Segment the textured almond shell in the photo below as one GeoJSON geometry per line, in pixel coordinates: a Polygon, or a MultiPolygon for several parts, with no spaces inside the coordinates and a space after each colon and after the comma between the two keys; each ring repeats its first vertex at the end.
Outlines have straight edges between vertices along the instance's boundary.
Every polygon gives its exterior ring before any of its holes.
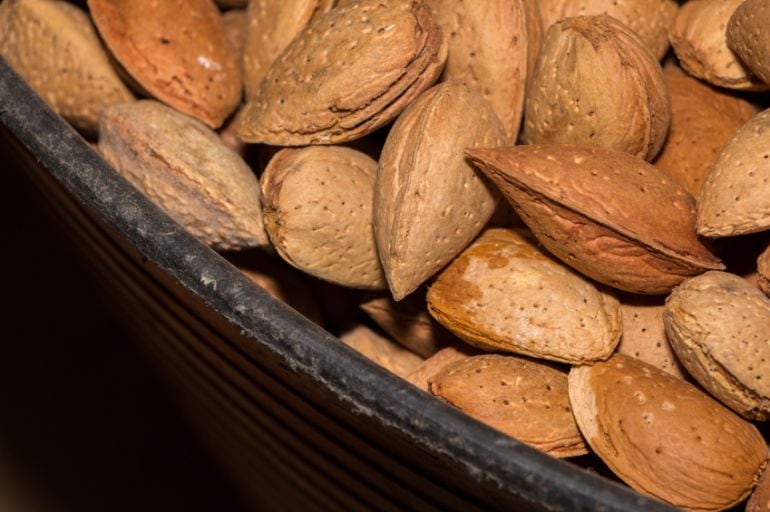
{"type": "Polygon", "coordinates": [[[477,349],[465,344],[459,344],[446,347],[427,358],[416,367],[404,376],[406,380],[423,390],[429,392],[429,380],[444,367],[448,364],[480,353],[477,349]]]}
{"type": "Polygon", "coordinates": [[[469,147],[496,147],[505,143],[505,131],[491,107],[478,93],[459,81],[450,81],[438,85],[426,92],[404,111],[391,129],[381,155],[374,204],[374,225],[378,251],[393,297],[399,300],[412,292],[453,258],[479,233],[491,216],[499,199],[492,186],[467,161],[463,150],[469,147]]]}
{"type": "Polygon", "coordinates": [[[610,16],[600,15],[564,19],[551,26],[546,35],[533,75],[530,90],[526,100],[523,139],[528,144],[558,143],[567,144],[583,144],[622,151],[650,160],[657,154],[664,143],[670,122],[670,102],[660,66],[641,40],[627,27],[610,16]]]}
{"type": "Polygon", "coordinates": [[[538,250],[534,238],[522,231],[491,229],[485,232],[441,273],[428,292],[428,307],[431,314],[445,327],[473,345],[486,350],[498,350],[558,361],[578,364],[608,358],[617,345],[621,334],[619,302],[613,296],[603,292],[568,267],[538,250]]]}
{"type": "Polygon", "coordinates": [[[638,491],[685,509],[711,511],[726,509],[742,501],[749,493],[767,462],[767,446],[755,427],[719,404],[692,385],[641,361],[622,355],[617,355],[607,361],[591,366],[573,367],[569,375],[569,395],[574,415],[581,432],[590,446],[618,477],[638,491]]]}
{"type": "Polygon", "coordinates": [[[671,28],[669,38],[681,65],[691,74],[716,86],[742,90],[765,90],[769,87],[755,77],[727,45],[726,26],[735,9],[745,0],[690,0],[680,8],[671,28]]]}
{"type": "Polygon", "coordinates": [[[766,84],[770,84],[770,33],[767,29],[770,25],[770,4],[765,0],[746,0],[736,8],[729,21],[727,28],[727,44],[737,55],[744,64],[761,80],[766,84]]]}
{"type": "Polygon", "coordinates": [[[431,392],[473,417],[522,442],[556,457],[568,457],[586,454],[587,450],[571,412],[568,395],[567,374],[544,364],[516,357],[497,355],[480,355],[463,359],[446,365],[429,380],[431,392]]]}
{"type": "Polygon", "coordinates": [[[664,318],[667,335],[681,362],[702,386],[727,406],[748,419],[765,420],[770,418],[770,299],[741,277],[723,272],[710,272],[686,281],[676,288],[667,299],[664,318]]]}
{"type": "Polygon", "coordinates": [[[441,30],[433,19],[430,8],[420,2],[403,0],[363,0],[333,10],[313,20],[274,62],[263,79],[258,93],[247,104],[239,134],[244,141],[283,145],[334,144],[362,137],[389,122],[421,92],[429,87],[439,76],[446,60],[447,46],[441,30]]]}
{"type": "Polygon", "coordinates": [[[448,35],[449,47],[446,65],[442,76],[445,80],[458,79],[463,80],[479,92],[492,106],[506,129],[508,141],[515,143],[520,129],[526,86],[541,46],[542,34],[537,0],[488,0],[483,2],[456,0],[428,0],[428,4],[432,7],[443,30],[448,35]]]}
{"type": "Polygon", "coordinates": [[[384,368],[400,376],[406,375],[422,362],[422,358],[390,340],[380,335],[363,325],[359,325],[341,335],[342,342],[351,347],[384,368]]]}
{"type": "Polygon", "coordinates": [[[666,293],[687,277],[723,266],[695,236],[694,200],[671,179],[643,160],[621,152],[583,146],[559,145],[542,145],[495,149],[473,149],[466,152],[478,167],[494,181],[541,243],[560,259],[582,273],[611,286],[636,293],[653,294],[666,293]]]}
{"type": "Polygon", "coordinates": [[[760,479],[758,484],[747,503],[746,508],[746,512],[767,512],[770,508],[770,471],[766,470],[760,479]]]}
{"type": "Polygon", "coordinates": [[[98,119],[101,112],[108,105],[130,101],[134,98],[113,68],[96,32],[85,13],[77,7],[65,2],[45,0],[5,0],[0,6],[0,54],[51,107],[65,119],[79,129],[89,133],[96,133],[98,129],[98,119]]]}
{"type": "Polygon", "coordinates": [[[220,15],[212,0],[169,0],[146,2],[139,9],[133,0],[89,0],[88,4],[95,23],[106,44],[123,67],[142,88],[161,101],[184,113],[197,118],[213,128],[218,128],[241,101],[242,79],[236,56],[226,36],[220,15]]]}
{"type": "Polygon", "coordinates": [[[216,133],[195,119],[180,113],[153,100],[141,100],[133,103],[114,105],[105,109],[100,122],[99,149],[105,157],[121,174],[194,235],[217,250],[235,250],[267,245],[268,241],[262,221],[259,184],[252,171],[239,156],[223,144],[216,133]]]}
{"type": "Polygon", "coordinates": [[[759,257],[757,261],[757,282],[761,290],[770,298],[770,245],[759,257]]]}
{"type": "Polygon", "coordinates": [[[261,182],[266,229],[277,251],[288,263],[305,272],[325,280],[345,286],[368,289],[383,289],[386,285],[377,256],[372,228],[372,204],[377,163],[363,153],[344,147],[316,147],[282,150],[275,155],[261,177],[261,182]]]}

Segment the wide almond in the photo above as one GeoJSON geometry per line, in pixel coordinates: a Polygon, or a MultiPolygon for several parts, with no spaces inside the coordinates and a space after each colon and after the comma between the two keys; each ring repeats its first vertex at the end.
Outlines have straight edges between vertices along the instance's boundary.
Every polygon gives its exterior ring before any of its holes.
{"type": "Polygon", "coordinates": [[[736,8],[730,19],[727,29],[727,44],[739,57],[754,74],[766,84],[770,85],[770,33],[767,29],[770,24],[770,6],[766,0],[746,0],[736,8]]]}

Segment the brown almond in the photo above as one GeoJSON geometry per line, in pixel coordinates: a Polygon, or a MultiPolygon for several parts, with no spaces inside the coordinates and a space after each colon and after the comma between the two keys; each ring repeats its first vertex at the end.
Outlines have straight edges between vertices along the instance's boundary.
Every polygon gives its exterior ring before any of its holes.
{"type": "Polygon", "coordinates": [[[217,134],[197,120],[152,100],[141,100],[133,103],[114,105],[105,109],[100,122],[99,149],[107,160],[127,179],[183,226],[202,241],[218,250],[234,250],[267,245],[268,241],[262,221],[259,184],[252,171],[239,156],[223,144],[217,134]]]}
{"type": "Polygon", "coordinates": [[[746,512],[768,512],[770,509],[770,470],[765,470],[749,500],[748,501],[746,507],[746,512]]]}
{"type": "Polygon", "coordinates": [[[341,335],[342,342],[351,347],[384,368],[400,376],[406,375],[420,364],[423,359],[419,356],[404,348],[398,344],[380,335],[363,325],[359,325],[341,335]]]}
{"type": "Polygon", "coordinates": [[[221,17],[213,0],[170,0],[147,2],[140,8],[131,0],[89,0],[88,4],[95,24],[112,53],[132,78],[150,95],[184,113],[192,116],[217,129],[240,102],[242,89],[241,73],[235,55],[225,33],[221,17]]]}
{"type": "Polygon", "coordinates": [[[292,42],[272,65],[262,81],[258,94],[249,99],[239,134],[244,141],[280,145],[334,144],[359,138],[385,125],[439,77],[446,58],[446,41],[428,6],[415,0],[361,0],[335,9],[315,19],[292,42]]]}
{"type": "Polygon", "coordinates": [[[77,128],[89,134],[97,133],[99,115],[107,105],[131,101],[133,97],[112,66],[95,30],[85,13],[76,6],[65,2],[46,0],[5,0],[0,6],[0,54],[48,104],[52,109],[77,128]]]}
{"type": "Polygon", "coordinates": [[[278,252],[288,263],[305,272],[325,280],[348,287],[371,289],[384,289],[386,285],[377,255],[372,227],[372,204],[377,163],[365,154],[345,147],[315,147],[282,150],[273,157],[261,177],[262,194],[266,228],[272,242],[278,252]]]}
{"type": "Polygon", "coordinates": [[[765,90],[769,87],[756,78],[727,45],[726,27],[734,11],[745,0],[690,0],[679,9],[669,34],[670,41],[681,64],[689,73],[716,86],[742,90],[765,90]]]}
{"type": "Polygon", "coordinates": [[[637,491],[684,509],[708,511],[724,510],[742,501],[750,492],[767,463],[768,454],[765,442],[755,427],[709,397],[693,385],[641,361],[624,355],[616,355],[609,360],[592,366],[573,367],[569,375],[569,395],[574,415],[581,432],[590,446],[615,474],[637,491]]]}
{"type": "Polygon", "coordinates": [[[505,131],[492,108],[477,92],[459,81],[449,81],[428,90],[405,110],[391,129],[381,155],[374,202],[374,227],[378,251],[390,289],[395,299],[399,300],[411,293],[450,261],[480,232],[491,216],[499,200],[493,186],[484,179],[465,158],[464,151],[467,147],[496,147],[505,143],[505,131]]]}
{"type": "Polygon", "coordinates": [[[430,379],[430,391],[469,415],[510,436],[537,449],[556,457],[570,457],[587,453],[587,449],[575,423],[569,404],[567,374],[544,364],[516,357],[497,355],[480,355],[463,359],[446,365],[430,379]]]}
{"type": "Polygon", "coordinates": [[[666,142],[654,163],[656,167],[672,177],[690,193],[697,198],[711,167],[715,163],[722,148],[738,129],[760,110],[746,100],[723,89],[718,89],[688,75],[677,66],[665,66],[664,73],[671,99],[672,119],[666,142]]]}
{"type": "Polygon", "coordinates": [[[538,250],[534,237],[523,231],[492,229],[486,231],[441,273],[428,292],[428,307],[431,314],[444,326],[461,338],[484,350],[498,350],[558,361],[577,364],[608,358],[617,345],[621,334],[620,309],[616,298],[599,290],[590,282],[561,263],[538,250]]]}
{"type": "Polygon", "coordinates": [[[709,272],[686,281],[676,288],[666,300],[664,319],[667,335],[679,359],[693,377],[708,391],[727,406],[748,419],[761,420],[770,419],[770,304],[770,300],[759,290],[741,277],[723,272],[709,272]]]}
{"type": "Polygon", "coordinates": [[[757,261],[757,283],[760,289],[770,298],[770,245],[759,257],[757,261]]]}
{"type": "Polygon", "coordinates": [[[250,0],[247,10],[247,32],[243,61],[245,90],[247,98],[253,98],[258,92],[260,84],[270,66],[292,41],[309,23],[313,18],[330,10],[334,4],[334,0],[250,0]]]}
{"type": "Polygon", "coordinates": [[[670,178],[642,159],[621,152],[583,146],[563,145],[541,145],[494,149],[473,149],[466,152],[478,167],[494,181],[541,243],[561,260],[589,277],[611,286],[636,293],[651,294],[666,293],[686,278],[708,270],[725,268],[695,236],[695,203],[692,197],[670,178]]]}
{"type": "Polygon", "coordinates": [[[423,361],[411,371],[403,376],[406,380],[423,390],[429,392],[430,388],[429,384],[429,380],[448,364],[471,356],[478,355],[479,351],[472,347],[466,344],[459,344],[445,347],[423,361]]]}
{"type": "Polygon", "coordinates": [[[664,143],[670,122],[670,101],[659,63],[634,32],[617,20],[607,15],[568,18],[553,24],[547,33],[533,75],[530,89],[526,99],[523,140],[530,144],[562,143],[590,145],[623,151],[650,161],[657,154],[664,143]]]}
{"type": "Polygon", "coordinates": [[[745,65],[750,69],[752,73],[766,84],[770,84],[770,33],[767,29],[770,24],[770,7],[766,0],[746,0],[737,7],[730,18],[727,28],[727,43],[745,65]]]}
{"type": "Polygon", "coordinates": [[[724,147],[704,183],[698,203],[697,229],[699,234],[709,237],[722,237],[759,232],[770,229],[770,108],[758,114],[737,130],[724,147]]]}
{"type": "Polygon", "coordinates": [[[521,123],[526,86],[532,72],[541,45],[542,35],[537,0],[489,0],[482,2],[455,0],[428,0],[428,4],[432,7],[443,30],[449,39],[449,51],[443,75],[444,80],[458,79],[466,82],[479,92],[492,106],[506,129],[508,142],[516,143],[521,123]]]}
{"type": "Polygon", "coordinates": [[[607,14],[625,24],[639,36],[657,60],[663,59],[669,48],[668,29],[678,9],[678,3],[674,0],[626,0],[622,1],[602,0],[539,0],[544,32],[548,30],[551,25],[567,17],[584,16],[607,14]]]}
{"type": "Polygon", "coordinates": [[[226,37],[235,53],[236,61],[241,67],[241,71],[243,71],[242,64],[246,37],[247,23],[246,11],[242,9],[234,9],[222,13],[222,21],[226,37]]]}

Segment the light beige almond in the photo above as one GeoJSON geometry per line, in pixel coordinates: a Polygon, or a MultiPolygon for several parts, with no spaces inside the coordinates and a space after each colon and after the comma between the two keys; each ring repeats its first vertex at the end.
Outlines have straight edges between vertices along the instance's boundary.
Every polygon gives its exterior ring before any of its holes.
{"type": "Polygon", "coordinates": [[[748,419],[759,420],[770,420],[770,305],[770,300],[759,290],[741,277],[723,272],[709,272],[686,281],[676,288],[666,300],[664,319],[667,335],[679,359],[693,377],[708,391],[726,405],[748,419]]]}
{"type": "Polygon", "coordinates": [[[567,374],[544,364],[516,357],[497,355],[480,355],[456,361],[445,366],[430,379],[430,389],[432,393],[482,422],[524,443],[556,457],[570,457],[587,453],[587,449],[575,423],[569,404],[567,374]]]}
{"type": "Polygon", "coordinates": [[[428,292],[428,307],[431,314],[442,324],[461,338],[484,350],[498,350],[575,364],[608,358],[619,342],[621,331],[620,308],[617,299],[604,292],[560,262],[537,249],[535,238],[523,231],[491,229],[486,231],[441,273],[428,292]]]}
{"type": "Polygon", "coordinates": [[[569,375],[569,396],[574,415],[581,432],[592,449],[615,474],[637,491],[686,510],[713,511],[724,510],[739,503],[747,497],[767,463],[768,454],[765,442],[755,427],[709,397],[693,385],[641,361],[624,355],[617,355],[607,361],[591,366],[573,367],[569,375]]]}
{"type": "Polygon", "coordinates": [[[377,256],[372,226],[372,204],[377,163],[363,153],[344,147],[311,147],[282,150],[275,155],[261,177],[262,194],[266,228],[272,242],[278,252],[288,263],[309,274],[343,286],[368,289],[384,289],[386,285],[377,256]]]}
{"type": "Polygon", "coordinates": [[[622,1],[608,0],[539,0],[544,32],[548,30],[551,25],[567,17],[584,16],[607,14],[625,24],[639,36],[657,60],[663,59],[669,47],[668,30],[670,25],[678,10],[677,0],[626,0],[622,1]]]}
{"type": "Polygon", "coordinates": [[[428,0],[428,4],[432,7],[443,30],[449,37],[449,47],[447,60],[443,75],[444,80],[458,79],[466,82],[478,91],[491,104],[504,126],[510,143],[516,143],[520,128],[527,82],[531,75],[542,41],[542,33],[537,0],[488,0],[483,2],[456,0],[428,0]]]}
{"type": "Polygon", "coordinates": [[[436,86],[423,94],[405,110],[391,129],[382,152],[374,202],[374,226],[378,251],[391,292],[396,300],[400,300],[416,289],[466,247],[485,225],[494,211],[499,199],[493,188],[465,158],[464,150],[469,147],[495,147],[505,144],[505,131],[492,108],[477,92],[459,81],[449,81],[436,86]]]}
{"type": "Polygon", "coordinates": [[[770,245],[759,257],[757,261],[757,283],[760,289],[770,298],[770,245]]]}
{"type": "Polygon", "coordinates": [[[263,226],[258,180],[245,162],[222,143],[217,134],[200,122],[153,100],[141,100],[133,103],[114,105],[105,109],[100,122],[99,149],[107,160],[127,179],[191,233],[217,250],[234,250],[267,245],[268,239],[263,226]]]}
{"type": "Polygon", "coordinates": [[[400,376],[404,376],[417,367],[424,359],[393,341],[380,335],[363,325],[359,325],[341,335],[342,342],[351,347],[382,367],[400,376]]]}
{"type": "Polygon", "coordinates": [[[770,470],[765,470],[749,500],[746,506],[746,512],[766,512],[770,511],[770,470]]]}
{"type": "Polygon", "coordinates": [[[758,232],[770,229],[770,108],[758,114],[736,131],[733,137],[725,145],[705,181],[698,202],[697,230],[699,234],[709,237],[724,237],[758,232]]]}
{"type": "Polygon", "coordinates": [[[292,41],[309,23],[313,18],[330,10],[334,4],[334,0],[250,0],[247,9],[247,30],[243,60],[245,93],[248,99],[257,95],[260,84],[270,66],[292,41]]]}
{"type": "Polygon", "coordinates": [[[423,361],[420,365],[416,367],[404,376],[406,380],[423,390],[429,392],[429,380],[443,368],[450,363],[476,355],[481,354],[478,350],[466,344],[458,344],[445,347],[423,361]]]}
{"type": "Polygon", "coordinates": [[[87,16],[80,8],[67,2],[47,0],[4,0],[0,6],[0,53],[17,73],[47,102],[50,107],[78,129],[93,135],[98,131],[99,114],[109,105],[131,101],[134,97],[120,79],[87,16]]]}
{"type": "Polygon", "coordinates": [[[712,269],[725,268],[695,235],[695,206],[693,198],[670,178],[642,159],[617,151],[574,145],[543,145],[493,149],[475,149],[466,151],[476,165],[495,182],[542,244],[561,260],[586,275],[611,286],[636,293],[664,294],[688,277],[712,269]]]}
{"type": "Polygon", "coordinates": [[[94,21],[102,37],[117,60],[142,89],[161,101],[184,113],[195,117],[213,128],[218,128],[241,101],[242,79],[236,56],[227,38],[219,12],[213,0],[169,0],[146,2],[139,9],[133,0],[89,0],[88,5],[94,21]]]}
{"type": "Polygon", "coordinates": [[[765,90],[769,87],[756,78],[727,45],[726,27],[734,11],[745,0],[690,0],[679,9],[669,34],[670,41],[681,64],[689,73],[716,86],[742,90],[765,90]]]}
{"type": "Polygon", "coordinates": [[[765,0],[746,0],[737,7],[730,18],[727,28],[727,44],[756,77],[763,81],[766,85],[770,85],[770,33],[767,29],[770,25],[770,4],[765,0]]]}
{"type": "Polygon", "coordinates": [[[360,138],[387,124],[423,91],[435,82],[441,73],[447,54],[446,40],[427,5],[415,0],[362,0],[335,9],[313,20],[273,63],[261,83],[258,94],[249,99],[239,134],[244,141],[280,145],[334,144],[360,138]]]}
{"type": "Polygon", "coordinates": [[[670,122],[670,101],[660,65],[636,34],[620,22],[607,15],[568,18],[553,24],[546,34],[526,100],[522,139],[529,144],[559,143],[564,144],[581,144],[623,151],[648,160],[655,157],[664,143],[670,122]]]}
{"type": "Polygon", "coordinates": [[[738,129],[760,110],[746,100],[723,89],[718,89],[686,74],[678,66],[672,65],[664,67],[664,73],[671,99],[672,111],[672,121],[666,142],[654,163],[656,167],[672,177],[692,195],[697,198],[711,166],[715,163],[722,148],[738,129]]]}

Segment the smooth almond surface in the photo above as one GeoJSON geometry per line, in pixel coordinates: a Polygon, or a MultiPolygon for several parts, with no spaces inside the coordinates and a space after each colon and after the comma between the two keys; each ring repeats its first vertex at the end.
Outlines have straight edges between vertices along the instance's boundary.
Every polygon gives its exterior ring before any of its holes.
{"type": "Polygon", "coordinates": [[[765,0],[746,0],[736,8],[729,21],[727,28],[727,44],[737,55],[744,64],[763,82],[770,85],[770,33],[767,29],[770,24],[770,4],[765,0]]]}

